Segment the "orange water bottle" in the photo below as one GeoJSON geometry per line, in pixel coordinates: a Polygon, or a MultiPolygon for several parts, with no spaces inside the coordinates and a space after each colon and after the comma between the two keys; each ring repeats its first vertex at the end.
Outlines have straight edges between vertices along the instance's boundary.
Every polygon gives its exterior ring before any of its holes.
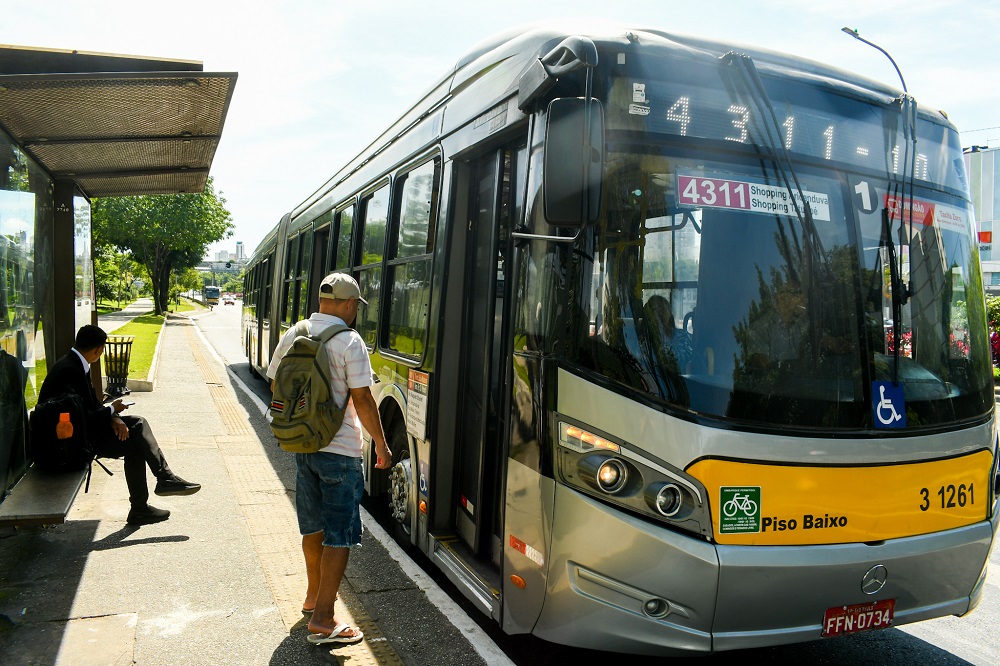
{"type": "Polygon", "coordinates": [[[59,414],[59,421],[56,426],[56,435],[58,439],[70,439],[73,435],[73,425],[70,419],[70,414],[65,412],[64,412],[59,414]]]}

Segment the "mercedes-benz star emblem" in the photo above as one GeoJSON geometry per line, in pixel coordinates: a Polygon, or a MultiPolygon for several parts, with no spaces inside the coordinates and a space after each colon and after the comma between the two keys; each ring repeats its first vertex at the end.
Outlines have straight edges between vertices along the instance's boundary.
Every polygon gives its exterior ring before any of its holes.
{"type": "Polygon", "coordinates": [[[866,572],[862,580],[861,589],[867,595],[873,595],[880,591],[884,586],[888,577],[888,573],[887,568],[883,565],[879,564],[874,566],[866,572]]]}

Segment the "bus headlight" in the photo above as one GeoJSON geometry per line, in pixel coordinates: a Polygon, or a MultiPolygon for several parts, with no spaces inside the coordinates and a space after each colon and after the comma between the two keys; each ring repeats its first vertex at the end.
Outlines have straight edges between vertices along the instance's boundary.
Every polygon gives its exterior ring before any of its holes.
{"type": "Polygon", "coordinates": [[[683,495],[681,490],[675,483],[655,483],[646,488],[645,497],[647,504],[655,511],[664,517],[671,518],[675,517],[681,510],[683,506],[683,495]]]}
{"type": "Polygon", "coordinates": [[[632,483],[633,476],[628,465],[619,458],[598,454],[592,454],[579,459],[578,466],[579,478],[595,489],[610,495],[628,494],[626,491],[636,484],[632,483]]]}
{"type": "MultiPolygon", "coordinates": [[[[641,446],[631,445],[610,434],[583,423],[560,421],[553,435],[557,443],[555,447],[555,473],[557,481],[596,500],[670,528],[709,540],[712,536],[712,525],[706,490],[700,482],[667,462],[649,457],[641,446]]],[[[646,610],[650,616],[659,617],[660,607],[646,610]]]]}
{"type": "Polygon", "coordinates": [[[597,471],[596,478],[597,484],[600,489],[610,494],[615,494],[624,487],[628,479],[628,471],[624,464],[619,460],[612,458],[601,464],[597,471]]]}

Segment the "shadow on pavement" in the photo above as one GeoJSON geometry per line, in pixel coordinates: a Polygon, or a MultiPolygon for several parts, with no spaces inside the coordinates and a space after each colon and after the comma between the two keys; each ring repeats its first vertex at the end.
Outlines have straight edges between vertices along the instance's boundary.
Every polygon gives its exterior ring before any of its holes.
{"type": "Polygon", "coordinates": [[[85,520],[52,527],[24,528],[0,534],[0,659],[6,664],[51,664],[56,662],[65,631],[99,521],[85,520]]]}
{"type": "Polygon", "coordinates": [[[340,664],[347,664],[351,661],[346,658],[342,659],[337,656],[336,649],[331,650],[330,646],[318,646],[310,644],[306,639],[307,631],[308,617],[304,616],[301,620],[293,626],[291,632],[276,648],[269,662],[269,666],[340,664]]]}
{"type": "Polygon", "coordinates": [[[132,526],[126,525],[125,527],[93,543],[90,549],[92,551],[99,551],[142,544],[159,543],[180,542],[187,541],[191,538],[186,535],[175,535],[133,539],[126,541],[127,538],[141,529],[139,526],[132,526]]]}

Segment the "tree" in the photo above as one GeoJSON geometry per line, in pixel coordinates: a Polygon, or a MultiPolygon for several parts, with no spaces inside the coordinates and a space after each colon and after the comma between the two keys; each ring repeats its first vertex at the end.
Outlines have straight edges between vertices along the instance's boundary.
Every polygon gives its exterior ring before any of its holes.
{"type": "Polygon", "coordinates": [[[116,301],[120,309],[125,301],[129,301],[135,297],[138,283],[145,278],[145,268],[135,262],[130,251],[121,251],[113,244],[95,245],[94,258],[95,289],[98,300],[105,301],[116,301]]]}
{"type": "Polygon", "coordinates": [[[95,295],[98,301],[109,301],[118,300],[120,279],[114,257],[116,250],[112,245],[95,246],[94,255],[94,273],[95,295]]]}
{"type": "Polygon", "coordinates": [[[93,210],[94,245],[106,243],[131,252],[133,258],[146,267],[149,275],[156,314],[163,314],[167,309],[172,271],[194,267],[201,261],[210,245],[233,235],[233,225],[231,215],[224,205],[226,200],[214,192],[213,178],[209,178],[204,193],[101,198],[94,201],[93,210]]]}
{"type": "Polygon", "coordinates": [[[193,268],[188,268],[177,272],[177,284],[180,291],[191,291],[200,290],[203,285],[202,277],[200,272],[193,268]]]}
{"type": "Polygon", "coordinates": [[[221,286],[222,292],[235,293],[243,292],[243,282],[244,276],[242,272],[237,275],[228,275],[224,276],[221,286]]]}

